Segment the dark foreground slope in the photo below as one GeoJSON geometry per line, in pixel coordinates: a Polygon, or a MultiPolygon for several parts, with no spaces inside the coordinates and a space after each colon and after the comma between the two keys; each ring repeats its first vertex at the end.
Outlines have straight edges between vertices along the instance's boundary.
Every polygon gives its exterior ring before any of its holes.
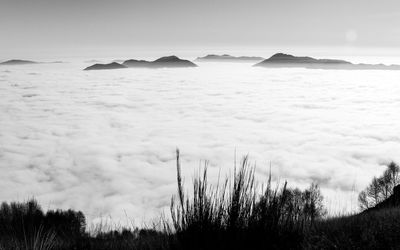
{"type": "Polygon", "coordinates": [[[342,60],[330,59],[317,59],[310,57],[300,57],[282,53],[278,53],[265,60],[253,66],[259,67],[282,68],[292,67],[297,68],[322,69],[333,69],[356,70],[400,70],[400,65],[369,64],[354,64],[350,62],[342,60]]]}
{"type": "Polygon", "coordinates": [[[316,222],[305,237],[303,245],[304,249],[400,249],[400,207],[393,207],[350,216],[340,216],[316,222]]]}
{"type": "Polygon", "coordinates": [[[347,216],[339,216],[335,218],[319,221],[310,229],[304,242],[304,247],[310,249],[400,249],[400,185],[393,187],[393,194],[386,199],[372,207],[369,208],[358,214],[347,216]]]}

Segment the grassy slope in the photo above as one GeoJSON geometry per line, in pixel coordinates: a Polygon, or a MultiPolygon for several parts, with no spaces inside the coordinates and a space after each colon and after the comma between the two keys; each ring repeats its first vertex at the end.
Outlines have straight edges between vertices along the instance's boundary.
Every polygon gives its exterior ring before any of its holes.
{"type": "Polygon", "coordinates": [[[388,208],[350,216],[345,216],[328,219],[317,222],[310,230],[305,239],[304,246],[307,249],[400,249],[400,208],[388,208]]]}

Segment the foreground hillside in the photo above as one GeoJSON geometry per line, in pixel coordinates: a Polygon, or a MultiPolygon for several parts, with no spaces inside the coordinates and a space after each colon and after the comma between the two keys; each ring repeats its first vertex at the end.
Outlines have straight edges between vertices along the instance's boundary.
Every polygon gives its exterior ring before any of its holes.
{"type": "Polygon", "coordinates": [[[303,242],[303,249],[400,249],[400,237],[397,236],[400,231],[400,207],[393,207],[349,216],[341,216],[319,221],[311,228],[303,242]]]}
{"type": "MultiPolygon", "coordinates": [[[[400,237],[397,237],[400,230],[400,209],[394,200],[399,196],[397,187],[388,198],[376,204],[367,196],[359,196],[366,198],[371,206],[362,213],[331,218],[325,218],[326,211],[322,204],[323,198],[317,185],[313,183],[305,190],[287,188],[286,184],[276,188],[271,188],[271,178],[265,183],[257,183],[254,178],[254,168],[248,164],[247,158],[244,158],[239,169],[234,171],[232,178],[228,178],[216,186],[211,186],[207,179],[207,166],[203,168],[203,173],[193,180],[193,193],[188,194],[182,184],[180,160],[177,151],[177,195],[172,198],[170,215],[161,216],[157,223],[147,228],[123,228],[111,225],[100,224],[95,228],[88,230],[83,213],[70,210],[66,211],[60,210],[44,212],[34,200],[22,203],[3,203],[0,208],[0,249],[14,250],[25,249],[33,250],[50,249],[60,250],[73,249],[77,250],[150,249],[358,249],[395,249],[400,247],[400,237]],[[263,187],[260,193],[259,187],[263,187]]],[[[380,187],[397,184],[399,168],[395,163],[390,163],[381,180],[385,177],[387,182],[380,181],[380,187]]],[[[367,194],[370,190],[371,186],[366,189],[367,194]]]]}

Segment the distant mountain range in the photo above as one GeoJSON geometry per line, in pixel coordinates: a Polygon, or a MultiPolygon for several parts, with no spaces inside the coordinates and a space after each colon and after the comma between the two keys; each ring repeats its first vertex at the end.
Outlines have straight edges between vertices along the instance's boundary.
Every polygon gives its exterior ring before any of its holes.
{"type": "Polygon", "coordinates": [[[54,64],[65,63],[64,61],[60,61],[46,62],[39,62],[27,60],[13,59],[11,60],[5,61],[0,63],[0,65],[20,65],[37,64],[41,64],[45,63],[50,64],[54,64]]]}
{"type": "Polygon", "coordinates": [[[33,64],[37,64],[38,62],[31,61],[27,60],[23,60],[13,59],[14,60],[10,60],[0,63],[0,65],[20,65],[33,64]]]}
{"type": "Polygon", "coordinates": [[[266,58],[254,56],[241,56],[237,57],[226,54],[220,55],[219,55],[210,54],[203,57],[199,57],[195,60],[197,61],[212,62],[259,62],[265,59],[266,58]]]}
{"type": "MultiPolygon", "coordinates": [[[[296,68],[319,69],[334,69],[357,70],[400,70],[400,65],[370,64],[354,64],[348,61],[333,59],[318,59],[306,56],[294,56],[289,54],[277,53],[267,59],[261,57],[251,56],[243,56],[237,57],[224,54],[225,55],[209,55],[202,57],[198,57],[195,61],[226,62],[253,62],[262,61],[252,66],[260,67],[275,68],[296,68]]],[[[153,61],[139,60],[133,59],[105,64],[96,63],[84,69],[85,70],[99,70],[110,69],[133,68],[174,68],[197,67],[196,64],[188,60],[181,59],[175,56],[166,56],[153,61]]],[[[27,60],[14,59],[6,61],[0,63],[0,65],[17,65],[38,64],[42,62],[38,62],[27,60]]],[[[64,63],[60,61],[49,62],[52,63],[64,63]]]]}
{"type": "Polygon", "coordinates": [[[400,70],[400,65],[369,64],[354,64],[350,62],[342,60],[330,59],[317,59],[310,57],[299,57],[288,54],[278,53],[265,60],[253,66],[262,67],[280,68],[291,67],[301,68],[320,69],[347,69],[349,70],[354,69],[375,70],[373,69],[388,70],[400,70]]]}
{"type": "Polygon", "coordinates": [[[85,70],[101,70],[106,69],[131,68],[169,68],[192,67],[197,67],[197,65],[190,61],[181,59],[175,56],[165,56],[167,57],[162,57],[154,61],[137,60],[133,59],[127,60],[122,63],[122,64],[115,62],[108,64],[95,64],[89,67],[85,68],[85,70]]]}

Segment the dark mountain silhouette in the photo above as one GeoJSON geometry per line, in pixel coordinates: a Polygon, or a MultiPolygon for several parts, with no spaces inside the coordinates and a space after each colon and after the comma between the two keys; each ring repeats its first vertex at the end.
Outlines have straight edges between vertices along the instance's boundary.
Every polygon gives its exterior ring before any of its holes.
{"type": "Polygon", "coordinates": [[[292,55],[280,53],[278,53],[267,59],[260,63],[260,64],[265,63],[290,63],[311,64],[351,64],[350,62],[342,60],[324,59],[317,59],[310,57],[297,57],[292,55]]]}
{"type": "Polygon", "coordinates": [[[287,54],[281,53],[277,53],[269,58],[253,66],[262,67],[274,67],[278,68],[285,67],[308,68],[313,69],[349,69],[347,70],[356,69],[369,69],[396,70],[400,70],[400,65],[369,64],[354,64],[350,62],[342,60],[330,59],[317,59],[310,57],[299,57],[287,54]]]}
{"type": "Polygon", "coordinates": [[[139,60],[131,59],[129,60],[127,60],[122,63],[124,65],[128,67],[152,67],[150,66],[151,62],[143,60],[139,60]]]}
{"type": "Polygon", "coordinates": [[[115,62],[107,64],[95,64],[84,69],[85,70],[102,70],[113,69],[117,69],[126,68],[126,66],[115,62]]]}
{"type": "Polygon", "coordinates": [[[220,55],[219,55],[210,54],[203,57],[199,57],[195,60],[197,61],[214,62],[259,62],[265,59],[266,58],[261,57],[251,56],[241,56],[237,57],[226,54],[220,55]]]}
{"type": "Polygon", "coordinates": [[[12,59],[14,60],[10,60],[0,63],[0,65],[18,65],[35,64],[39,62],[37,62],[26,60],[12,59]]]}
{"type": "Polygon", "coordinates": [[[196,67],[197,65],[192,62],[188,60],[184,60],[179,58],[175,56],[169,56],[165,57],[162,57],[152,62],[151,64],[157,67],[196,67]]]}
{"type": "Polygon", "coordinates": [[[126,66],[129,67],[135,67],[156,68],[167,68],[188,67],[197,67],[197,65],[190,61],[181,59],[175,56],[165,56],[167,57],[162,57],[154,61],[137,60],[133,59],[128,60],[122,63],[126,66]]]}

